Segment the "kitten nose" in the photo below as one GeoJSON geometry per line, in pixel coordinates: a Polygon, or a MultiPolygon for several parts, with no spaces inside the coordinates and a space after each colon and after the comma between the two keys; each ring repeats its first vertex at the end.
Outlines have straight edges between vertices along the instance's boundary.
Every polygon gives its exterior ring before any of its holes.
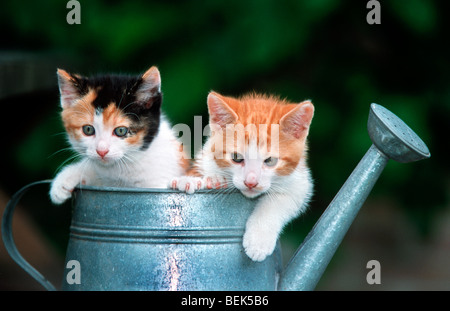
{"type": "Polygon", "coordinates": [[[104,159],[104,158],[109,151],[108,149],[101,150],[97,149],[96,151],[99,156],[103,159],[104,159]]]}
{"type": "Polygon", "coordinates": [[[255,188],[258,184],[258,182],[256,174],[252,173],[249,173],[244,181],[244,185],[248,188],[250,189],[255,188]]]}

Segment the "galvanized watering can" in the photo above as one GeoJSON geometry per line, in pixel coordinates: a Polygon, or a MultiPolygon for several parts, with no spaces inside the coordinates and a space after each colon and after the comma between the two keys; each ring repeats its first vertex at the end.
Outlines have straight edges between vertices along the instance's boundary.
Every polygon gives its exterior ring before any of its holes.
{"type": "MultiPolygon", "coordinates": [[[[193,196],[171,190],[84,187],[75,190],[73,213],[62,290],[313,290],[389,159],[401,162],[409,162],[431,157],[428,148],[410,128],[391,112],[379,105],[372,104],[369,115],[368,130],[373,144],[364,156],[290,261],[286,268],[282,268],[280,246],[264,262],[253,262],[246,255],[242,247],[242,238],[247,219],[251,213],[256,201],[247,199],[236,191],[225,195],[212,191],[200,191],[193,196]]],[[[6,249],[18,264],[48,290],[55,290],[53,286],[21,256],[16,247],[12,235],[12,218],[15,205],[30,186],[51,181],[41,181],[24,187],[12,197],[6,208],[2,222],[2,234],[6,249]]]]}

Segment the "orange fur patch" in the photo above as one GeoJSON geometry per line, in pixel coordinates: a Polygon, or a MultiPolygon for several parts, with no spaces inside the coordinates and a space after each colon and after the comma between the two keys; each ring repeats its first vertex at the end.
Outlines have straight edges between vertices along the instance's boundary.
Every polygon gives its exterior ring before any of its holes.
{"type": "Polygon", "coordinates": [[[126,117],[123,114],[116,106],[114,103],[110,103],[103,111],[102,113],[103,117],[103,122],[105,126],[106,127],[115,128],[119,126],[124,126],[129,127],[130,125],[130,120],[126,117]]]}
{"type": "Polygon", "coordinates": [[[61,114],[64,126],[65,126],[67,133],[77,140],[79,140],[83,135],[81,130],[82,126],[93,123],[94,116],[95,110],[92,104],[98,94],[94,91],[90,91],[84,96],[78,100],[73,104],[69,107],[67,107],[63,110],[61,114]]]}
{"type": "Polygon", "coordinates": [[[179,160],[179,163],[183,170],[184,171],[188,171],[189,167],[190,169],[191,164],[190,160],[183,156],[184,154],[182,153],[179,160]]]}
{"type": "MultiPolygon", "coordinates": [[[[123,126],[130,128],[132,124],[131,120],[125,116],[121,110],[112,102],[104,109],[102,113],[103,117],[103,123],[105,127],[113,130],[118,127],[123,126]]],[[[125,139],[128,144],[133,145],[141,145],[143,141],[144,137],[146,133],[144,127],[138,130],[133,132],[133,135],[127,136],[125,139]]]]}

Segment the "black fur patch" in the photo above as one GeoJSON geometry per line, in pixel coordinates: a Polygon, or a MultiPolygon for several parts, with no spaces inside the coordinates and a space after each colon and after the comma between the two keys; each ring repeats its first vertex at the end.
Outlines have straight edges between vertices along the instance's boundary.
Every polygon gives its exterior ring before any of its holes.
{"type": "Polygon", "coordinates": [[[145,129],[146,133],[144,137],[144,142],[141,148],[143,150],[147,149],[150,144],[158,133],[160,122],[162,98],[162,94],[159,92],[155,94],[146,102],[138,102],[137,95],[140,91],[143,81],[141,76],[133,76],[112,74],[114,75],[101,75],[87,78],[73,75],[74,83],[81,97],[86,94],[91,90],[95,90],[97,94],[96,99],[92,102],[96,110],[102,111],[112,103],[118,108],[133,122],[133,126],[136,130],[145,129]]]}

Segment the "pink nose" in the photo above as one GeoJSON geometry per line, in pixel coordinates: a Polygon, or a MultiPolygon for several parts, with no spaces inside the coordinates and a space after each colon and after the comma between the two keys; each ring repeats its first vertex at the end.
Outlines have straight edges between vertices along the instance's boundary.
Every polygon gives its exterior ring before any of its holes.
{"type": "Polygon", "coordinates": [[[250,189],[254,188],[259,184],[256,182],[250,182],[244,181],[245,186],[249,188],[250,189]]]}
{"type": "Polygon", "coordinates": [[[254,188],[258,185],[257,176],[255,174],[249,173],[244,181],[244,185],[248,188],[250,189],[254,188]]]}
{"type": "Polygon", "coordinates": [[[99,156],[103,159],[109,151],[110,150],[105,149],[107,150],[99,150],[97,149],[96,151],[99,156]]]}

